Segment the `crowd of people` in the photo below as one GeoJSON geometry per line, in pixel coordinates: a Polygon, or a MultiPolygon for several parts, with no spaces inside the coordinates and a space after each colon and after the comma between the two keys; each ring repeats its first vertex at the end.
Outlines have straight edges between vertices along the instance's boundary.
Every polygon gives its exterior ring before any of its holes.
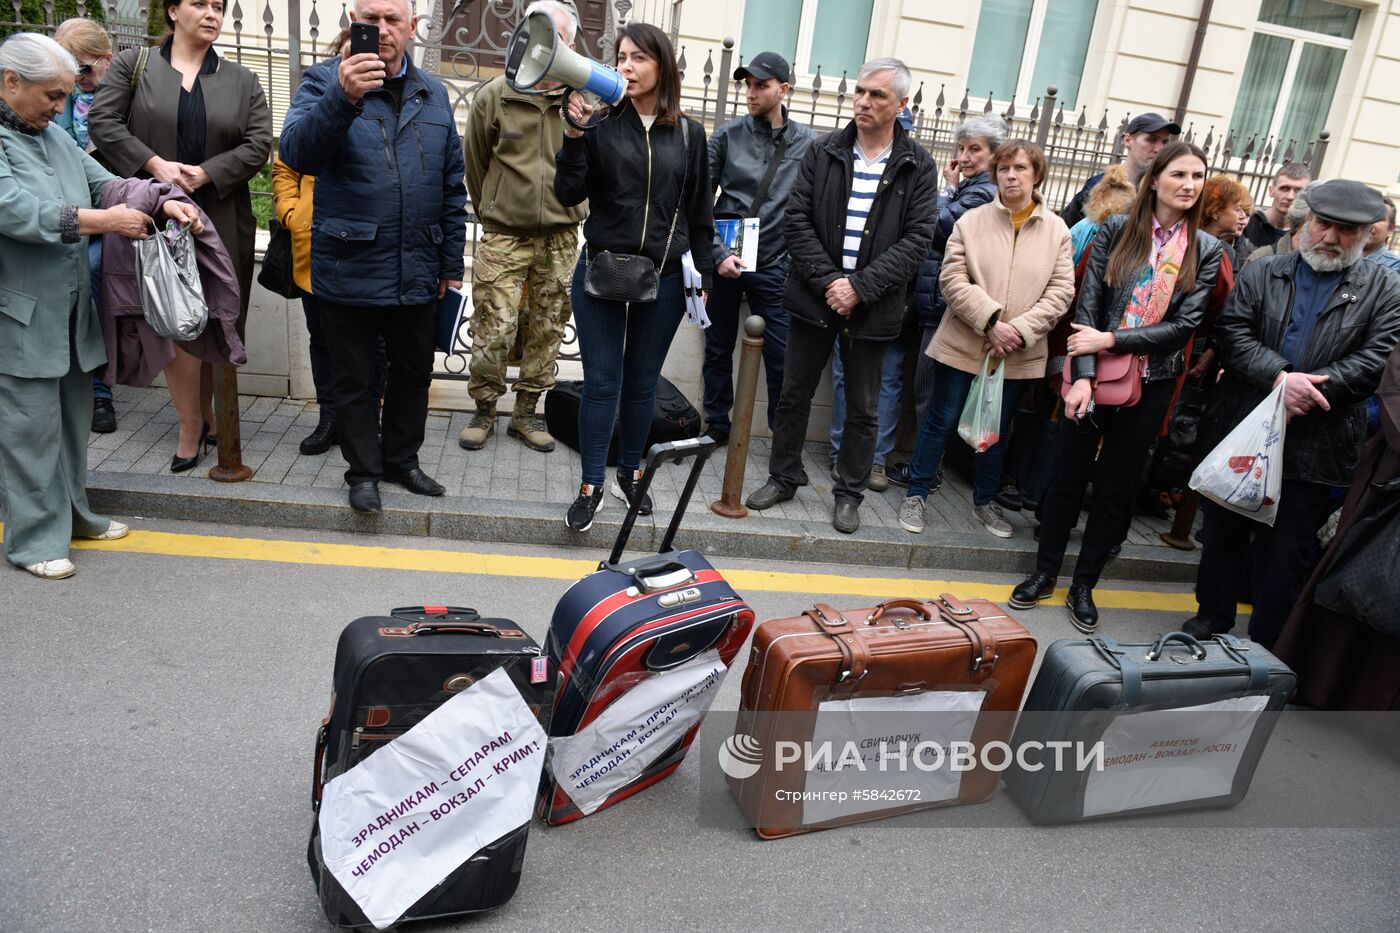
{"type": "MultiPolygon", "coordinates": [[[[825,374],[833,375],[832,527],[855,533],[865,492],[904,487],[899,526],[922,534],[950,445],[970,442],[973,520],[993,536],[1013,536],[1005,509],[1036,512],[1037,568],[1012,593],[1010,605],[1027,611],[1054,592],[1073,528],[1084,527],[1066,603],[1076,628],[1097,631],[1096,583],[1126,537],[1135,508],[1179,501],[1182,473],[1280,385],[1290,418],[1278,519],[1269,527],[1205,502],[1198,613],[1186,629],[1202,636],[1231,629],[1237,601],[1253,602],[1250,636],[1274,644],[1322,551],[1319,537],[1383,418],[1376,392],[1400,332],[1400,258],[1388,249],[1396,208],[1373,189],[1347,180],[1313,181],[1306,165],[1282,165],[1261,208],[1160,114],[1140,113],[1124,127],[1121,162],[1094,175],[1057,214],[1045,198],[1046,153],[988,112],[955,127],[952,156],[940,165],[910,129],[910,70],[896,58],[872,59],[858,70],[848,124],[821,135],[788,114],[790,63],[765,50],[737,70],[749,112],[707,132],[683,112],[675,51],[661,29],[631,22],[615,38],[625,97],[605,110],[549,81],[523,92],[498,76],[476,92],[460,137],[448,89],[406,54],[417,21],[407,0],[356,0],[351,19],[378,27],[378,50],[354,52],[344,31],[302,79],[284,119],[273,168],[278,221],[290,231],[321,416],[302,453],[343,452],[350,506],[375,513],[382,481],[431,497],[445,489],[420,467],[439,300],[463,284],[469,200],[481,230],[471,269],[473,416],[458,442],[470,451],[492,443],[510,364],[519,367],[506,434],[536,452],[556,445],[538,413],[569,321],[576,326],[584,376],[579,412],[580,486],[565,523],[585,532],[607,496],[634,502],[662,366],[687,306],[686,275],[693,276],[707,308],[702,401],[706,434],[724,445],[733,429],[733,355],[742,305],[764,319],[771,458],[747,507],[768,510],[810,482],[802,462],[814,397],[825,374]],[[759,241],[752,268],[716,228],[734,217],[759,241]],[[907,461],[892,460],[905,406],[917,413],[917,440],[907,461]],[[973,438],[966,422],[974,405],[989,406],[973,438]],[[616,472],[608,483],[609,447],[616,433],[616,472]]],[[[248,184],[273,152],[270,112],[257,76],[213,51],[224,17],[220,0],[167,3],[168,36],[159,46],[115,53],[101,28],[83,19],[62,24],[55,40],[21,33],[0,46],[3,73],[0,268],[0,465],[8,507],[6,557],[41,577],[68,576],[70,536],[117,537],[126,528],[91,514],[83,490],[86,433],[116,427],[109,386],[165,376],[180,422],[173,472],[192,468],[212,442],[211,363],[239,363],[254,261],[248,184]],[[130,241],[152,233],[151,212],[215,230],[237,297],[204,343],[181,345],[144,331],[120,280],[130,241]]],[[[539,0],[526,10],[553,18],[560,44],[574,44],[580,25],[573,3],[539,0]]]]}

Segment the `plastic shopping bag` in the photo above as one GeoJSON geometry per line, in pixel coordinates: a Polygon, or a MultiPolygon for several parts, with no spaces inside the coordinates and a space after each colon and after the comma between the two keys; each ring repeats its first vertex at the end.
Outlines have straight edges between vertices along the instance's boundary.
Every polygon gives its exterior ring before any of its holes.
{"type": "Polygon", "coordinates": [[[999,441],[1002,406],[1004,367],[998,366],[992,370],[990,353],[985,359],[980,373],[973,381],[958,423],[958,435],[978,453],[986,452],[999,441]]]}
{"type": "Polygon", "coordinates": [[[1282,483],[1282,455],[1287,416],[1282,384],[1240,422],[1194,471],[1189,482],[1190,488],[1220,505],[1270,526],[1274,525],[1282,483]]]}
{"type": "Polygon", "coordinates": [[[135,243],[135,265],[145,320],[157,335],[182,342],[194,340],[203,332],[208,320],[208,310],[203,293],[195,256],[195,241],[188,225],[181,226],[172,221],[167,222],[165,229],[135,243]]]}

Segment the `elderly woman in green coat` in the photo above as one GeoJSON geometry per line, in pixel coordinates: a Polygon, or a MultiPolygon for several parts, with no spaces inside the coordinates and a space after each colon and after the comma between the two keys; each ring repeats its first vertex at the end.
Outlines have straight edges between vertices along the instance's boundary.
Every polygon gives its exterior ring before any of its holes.
{"type": "MultiPolygon", "coordinates": [[[[143,239],[150,218],[123,205],[95,210],[103,189],[114,177],[77,147],[72,138],[51,120],[63,110],[79,66],[69,53],[47,36],[20,32],[0,44],[0,495],[5,507],[3,546],[7,560],[41,578],[55,579],[73,575],[75,569],[68,556],[72,536],[111,540],[126,535],[128,526],[93,514],[85,494],[86,454],[92,403],[91,372],[106,362],[103,341],[91,300],[86,237],[109,232],[143,239]]],[[[167,202],[166,215],[201,227],[197,210],[185,203],[167,202]]]]}

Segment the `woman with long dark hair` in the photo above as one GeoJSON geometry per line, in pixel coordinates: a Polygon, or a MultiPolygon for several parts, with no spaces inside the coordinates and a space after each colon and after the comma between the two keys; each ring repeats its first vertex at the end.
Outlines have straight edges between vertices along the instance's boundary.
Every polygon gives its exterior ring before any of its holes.
{"type": "MultiPolygon", "coordinates": [[[[585,246],[574,273],[571,296],[584,372],[579,428],[583,475],[579,494],[565,518],[571,530],[587,531],[602,503],[608,449],[615,422],[620,422],[617,476],[610,490],[629,505],[636,493],[640,462],[652,421],[657,380],[685,307],[680,258],[696,243],[692,259],[707,289],[713,269],[713,224],[706,141],[703,126],[680,112],[680,81],[673,48],[663,31],[646,23],[630,23],[618,32],[617,68],[627,82],[625,100],[592,123],[586,132],[569,127],[556,161],[555,194],[566,208],[589,199],[590,213],[584,225],[585,246]]],[[[581,123],[594,111],[577,93],[571,97],[568,112],[581,123]]],[[[643,501],[640,513],[650,514],[651,502],[643,501]]]]}
{"type": "Polygon", "coordinates": [[[1202,150],[1178,141],[1164,147],[1156,157],[1127,216],[1110,217],[1094,239],[1076,307],[1074,332],[1067,343],[1073,382],[1066,388],[1056,476],[1044,500],[1036,571],[1013,590],[1009,605],[1028,610],[1053,593],[1070,534],[1077,520],[1091,480],[1094,488],[1085,532],[1067,600],[1073,625],[1087,634],[1097,630],[1098,614],[1091,593],[1130,515],[1144,459],[1170,405],[1177,378],[1185,366],[1183,349],[1203,318],[1224,252],[1220,241],[1200,230],[1207,161],[1202,150]],[[1140,398],[1133,404],[1096,406],[1099,369],[1108,356],[1130,354],[1127,380],[1141,380],[1140,398]]]}

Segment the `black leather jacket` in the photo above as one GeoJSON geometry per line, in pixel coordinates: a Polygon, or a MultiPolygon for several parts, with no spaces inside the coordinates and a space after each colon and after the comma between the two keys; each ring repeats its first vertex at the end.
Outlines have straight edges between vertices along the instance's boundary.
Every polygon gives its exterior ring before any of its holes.
{"type": "MultiPolygon", "coordinates": [[[[1360,461],[1365,432],[1367,398],[1375,392],[1392,349],[1400,338],[1400,278],[1377,264],[1360,259],[1347,270],[1315,326],[1300,370],[1330,377],[1317,388],[1329,400],[1330,412],[1318,407],[1288,423],[1284,440],[1284,478],[1333,486],[1348,486],[1360,461]]],[[[1278,372],[1295,368],[1278,352],[1290,321],[1294,298],[1294,276],[1301,254],[1293,252],[1250,263],[1241,274],[1217,325],[1217,340],[1224,372],[1215,401],[1203,420],[1198,451],[1208,452],[1270,393],[1278,372]]]]}
{"type": "MultiPolygon", "coordinates": [[[[786,204],[802,160],[817,134],[808,125],[794,122],[784,107],[784,125],[776,133],[767,121],[748,115],[727,122],[716,129],[708,144],[710,183],[720,189],[714,212],[729,212],[752,216],[751,210],[758,187],[780,140],[787,139],[783,158],[776,171],[763,205],[759,207],[760,232],[757,262],[760,269],[775,265],[786,255],[786,246],[783,231],[783,220],[786,204]]],[[[713,247],[717,265],[729,253],[716,238],[713,247]]]]}
{"type": "Polygon", "coordinates": [[[593,128],[581,138],[566,137],[556,157],[555,193],[563,207],[570,207],[588,200],[590,209],[582,230],[589,250],[648,255],[657,264],[666,259],[663,276],[681,272],[681,257],[688,249],[708,289],[714,265],[711,244],[714,234],[706,139],[702,125],[688,118],[688,155],[684,149],[681,128],[656,124],[648,131],[628,101],[593,121],[593,128]],[[674,216],[676,228],[668,251],[666,245],[674,216]]]}
{"type": "MultiPolygon", "coordinates": [[[[1185,369],[1184,346],[1202,322],[1221,263],[1223,244],[1215,237],[1198,231],[1198,261],[1195,287],[1189,293],[1182,289],[1175,290],[1163,320],[1146,327],[1118,330],[1131,296],[1132,285],[1109,286],[1103,280],[1110,253],[1126,223],[1126,216],[1116,215],[1106,220],[1093,241],[1076,308],[1075,323],[1115,334],[1116,344],[1112,352],[1148,355],[1148,365],[1144,381],[1148,382],[1175,378],[1185,369]]],[[[1095,355],[1073,357],[1072,370],[1074,379],[1094,378],[1096,371],[1095,355]]]]}
{"type": "Polygon", "coordinates": [[[842,329],[853,339],[892,340],[900,335],[914,274],[931,247],[937,215],[936,171],[930,154],[896,122],[892,150],[865,226],[855,270],[848,275],[842,269],[845,220],[851,190],[856,129],[853,120],[847,127],[824,136],[809,147],[788,201],[785,222],[786,242],[792,262],[785,284],[784,307],[790,315],[817,326],[842,329]],[[860,301],[848,319],[827,307],[824,289],[840,277],[847,276],[860,301]]]}

